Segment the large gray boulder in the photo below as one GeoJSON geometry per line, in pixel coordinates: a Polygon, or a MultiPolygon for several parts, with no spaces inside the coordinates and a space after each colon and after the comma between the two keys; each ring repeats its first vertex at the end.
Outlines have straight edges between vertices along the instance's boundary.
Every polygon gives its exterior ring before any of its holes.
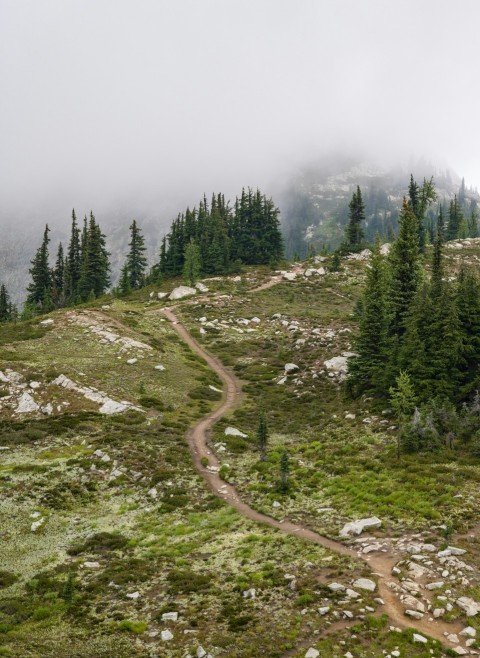
{"type": "Polygon", "coordinates": [[[346,537],[350,535],[360,535],[363,531],[375,529],[380,528],[382,524],[381,520],[374,516],[375,517],[371,517],[350,522],[345,525],[340,532],[340,537],[346,537]]]}
{"type": "Polygon", "coordinates": [[[197,292],[196,288],[185,286],[179,286],[172,291],[169,296],[169,300],[179,300],[184,298],[188,296],[195,295],[197,292]]]}

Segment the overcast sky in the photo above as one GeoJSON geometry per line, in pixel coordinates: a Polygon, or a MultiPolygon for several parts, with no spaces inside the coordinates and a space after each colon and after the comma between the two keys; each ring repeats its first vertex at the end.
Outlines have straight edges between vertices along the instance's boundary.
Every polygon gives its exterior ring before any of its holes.
{"type": "Polygon", "coordinates": [[[388,159],[418,154],[448,165],[480,188],[479,74],[480,52],[480,1],[471,0],[0,0],[0,209],[27,209],[58,204],[71,208],[143,207],[180,199],[190,203],[204,192],[223,191],[231,195],[245,185],[268,187],[271,182],[302,163],[333,149],[363,151],[388,159]]]}

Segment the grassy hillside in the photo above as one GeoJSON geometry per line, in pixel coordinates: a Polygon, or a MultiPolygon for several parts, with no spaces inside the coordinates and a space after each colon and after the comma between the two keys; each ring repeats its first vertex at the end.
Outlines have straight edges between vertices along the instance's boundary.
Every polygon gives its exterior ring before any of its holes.
{"type": "MultiPolygon", "coordinates": [[[[194,469],[185,438],[187,429],[220,403],[222,382],[178,337],[147,289],[105,305],[58,312],[30,322],[0,327],[0,536],[0,655],[34,657],[164,657],[213,655],[237,658],[302,656],[315,646],[322,656],[375,656],[398,649],[402,656],[446,655],[437,640],[414,641],[413,630],[395,630],[404,624],[388,619],[376,592],[363,591],[351,596],[328,587],[336,581],[351,589],[357,577],[373,577],[364,559],[346,556],[245,519],[214,495],[194,469]],[[124,405],[120,414],[100,413],[113,404],[124,405]],[[37,407],[30,411],[19,411],[27,396],[37,407]]],[[[230,367],[242,381],[243,394],[235,410],[217,424],[210,440],[222,463],[221,474],[252,507],[280,520],[286,518],[336,539],[345,522],[377,514],[383,527],[351,543],[359,553],[373,544],[373,555],[387,550],[403,579],[418,583],[425,604],[443,610],[442,619],[480,628],[480,624],[454,603],[461,596],[480,598],[478,571],[480,556],[477,539],[479,462],[458,452],[395,459],[395,420],[387,409],[375,408],[371,400],[347,401],[341,387],[341,375],[324,362],[349,352],[355,325],[352,314],[364,281],[366,262],[344,259],[342,272],[305,277],[300,266],[293,282],[265,270],[249,271],[240,277],[207,281],[210,292],[179,303],[175,311],[198,341],[230,367]],[[260,406],[265,409],[270,431],[267,461],[261,461],[255,438],[260,406]],[[448,566],[438,552],[453,542],[467,552],[448,566]],[[290,471],[288,491],[279,487],[281,455],[288,450],[290,471]],[[412,566],[413,554],[429,553],[422,576],[412,566]],[[434,575],[444,583],[431,593],[423,587],[434,575]],[[225,435],[226,427],[234,427],[247,436],[225,435]],[[298,366],[285,374],[285,364],[298,366]],[[264,283],[276,284],[255,292],[264,283]]],[[[461,259],[476,263],[480,253],[477,242],[448,252],[453,273],[461,259]]]]}

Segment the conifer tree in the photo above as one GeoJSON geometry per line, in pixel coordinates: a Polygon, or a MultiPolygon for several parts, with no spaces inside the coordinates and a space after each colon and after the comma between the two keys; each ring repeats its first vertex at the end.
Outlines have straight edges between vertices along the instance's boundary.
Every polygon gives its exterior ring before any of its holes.
{"type": "Polygon", "coordinates": [[[129,228],[130,228],[131,235],[129,244],[130,250],[127,259],[127,263],[130,280],[130,289],[139,289],[144,283],[144,279],[147,262],[145,255],[146,249],[144,242],[144,238],[135,220],[133,220],[129,228]]]}
{"type": "Polygon", "coordinates": [[[65,263],[62,243],[60,242],[58,247],[57,256],[54,269],[52,273],[52,301],[56,307],[60,307],[64,305],[65,301],[65,263]]]}
{"type": "Polygon", "coordinates": [[[67,252],[64,277],[65,277],[65,296],[69,303],[74,303],[78,295],[78,286],[80,277],[81,261],[80,230],[77,224],[75,210],[72,210],[72,217],[71,234],[67,252]]]}
{"type": "Polygon", "coordinates": [[[413,386],[408,373],[401,371],[396,380],[396,386],[390,388],[390,402],[395,412],[398,419],[397,446],[397,458],[400,459],[401,447],[401,436],[403,428],[408,419],[414,411],[416,404],[416,398],[413,386]]]}
{"type": "Polygon", "coordinates": [[[460,399],[469,395],[474,391],[480,389],[480,374],[479,370],[480,356],[480,282],[478,276],[473,270],[462,267],[459,274],[457,298],[457,305],[461,336],[460,358],[461,362],[461,384],[460,399]]]}
{"type": "Polygon", "coordinates": [[[84,301],[103,295],[110,284],[109,273],[109,254],[106,248],[105,238],[91,211],[88,226],[84,226],[84,230],[82,236],[82,258],[80,278],[78,288],[80,298],[84,301]]]}
{"type": "Polygon", "coordinates": [[[50,229],[46,225],[41,246],[38,249],[34,258],[31,262],[32,266],[29,271],[33,280],[27,288],[28,294],[26,303],[32,308],[44,312],[51,310],[51,293],[52,279],[49,264],[49,258],[48,245],[50,241],[49,234],[50,229]]]}
{"type": "Polygon", "coordinates": [[[289,485],[289,478],[290,470],[289,459],[289,455],[285,449],[280,460],[280,490],[284,493],[288,491],[289,485]]]}
{"type": "Polygon", "coordinates": [[[185,251],[183,273],[183,277],[186,284],[193,287],[197,281],[200,274],[201,264],[201,259],[199,247],[192,239],[187,246],[185,251]]]}
{"type": "Polygon", "coordinates": [[[454,240],[459,237],[459,233],[463,218],[463,213],[460,205],[457,199],[456,194],[454,198],[450,203],[449,212],[449,219],[447,228],[446,233],[446,240],[454,240]]]}
{"type": "Polygon", "coordinates": [[[399,221],[399,234],[392,247],[390,254],[391,273],[390,282],[390,300],[392,307],[392,315],[391,332],[400,338],[405,330],[405,322],[408,311],[419,285],[421,277],[418,238],[418,220],[412,209],[404,199],[399,221]]]}
{"type": "Polygon", "coordinates": [[[10,297],[6,288],[3,283],[0,287],[0,323],[7,322],[13,319],[14,314],[12,305],[10,301],[10,297]]]}
{"type": "Polygon", "coordinates": [[[131,292],[130,277],[129,269],[128,267],[128,263],[125,263],[122,268],[119,281],[118,288],[118,292],[123,295],[127,295],[131,292]]]}
{"type": "Polygon", "coordinates": [[[365,220],[365,206],[362,197],[361,191],[359,186],[357,186],[357,190],[353,193],[352,198],[349,204],[349,222],[346,228],[346,243],[347,248],[359,249],[363,242],[364,238],[364,233],[362,225],[365,220]]]}
{"type": "Polygon", "coordinates": [[[361,313],[359,321],[359,335],[354,344],[354,350],[357,355],[349,360],[349,373],[347,386],[351,392],[360,393],[366,391],[381,395],[385,392],[385,385],[386,365],[389,354],[389,313],[387,293],[387,273],[385,260],[380,251],[380,243],[377,239],[367,274],[366,288],[362,298],[361,313]]]}

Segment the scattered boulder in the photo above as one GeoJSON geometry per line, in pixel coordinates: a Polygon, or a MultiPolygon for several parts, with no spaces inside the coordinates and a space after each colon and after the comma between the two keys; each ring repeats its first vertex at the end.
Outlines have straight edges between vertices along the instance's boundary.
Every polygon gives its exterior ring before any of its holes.
{"type": "Polygon", "coordinates": [[[328,588],[333,592],[338,592],[345,591],[346,589],[346,587],[342,584],[334,582],[328,585],[328,588]]]}
{"type": "Polygon", "coordinates": [[[199,291],[203,293],[205,293],[209,291],[209,289],[206,285],[201,282],[197,282],[195,285],[195,288],[199,291]]]}
{"type": "Polygon", "coordinates": [[[192,287],[184,286],[179,286],[172,291],[169,296],[169,300],[179,300],[184,298],[188,296],[194,295],[197,293],[197,289],[192,287]]]}
{"type": "Polygon", "coordinates": [[[136,363],[137,363],[138,359],[136,358],[132,358],[127,360],[127,364],[132,365],[136,363]]]}
{"type": "Polygon", "coordinates": [[[171,621],[176,622],[178,619],[178,612],[170,612],[166,613],[163,613],[162,616],[162,621],[171,621]]]}
{"type": "Polygon", "coordinates": [[[293,282],[296,278],[296,273],[294,272],[285,272],[283,275],[283,279],[284,279],[291,282],[292,280],[293,282]]]}
{"type": "Polygon", "coordinates": [[[224,432],[225,435],[230,436],[234,436],[243,438],[247,438],[247,434],[244,433],[237,429],[233,427],[227,427],[224,432]]]}
{"type": "Polygon", "coordinates": [[[319,651],[312,647],[308,649],[305,655],[305,658],[318,658],[320,655],[319,651]]]}
{"type": "Polygon", "coordinates": [[[427,644],[428,642],[427,638],[419,634],[415,633],[413,635],[413,641],[416,643],[420,643],[427,644]]]}
{"type": "Polygon", "coordinates": [[[480,603],[479,603],[468,597],[463,596],[456,600],[456,604],[466,613],[467,617],[476,616],[480,610],[480,603]]]}
{"type": "Polygon", "coordinates": [[[368,530],[380,528],[382,524],[381,520],[376,517],[371,517],[367,518],[354,521],[350,522],[345,525],[340,532],[340,537],[346,537],[350,535],[360,535],[363,531],[368,530]]]}
{"type": "Polygon", "coordinates": [[[293,372],[297,370],[299,370],[299,366],[293,363],[286,363],[284,367],[285,373],[288,373],[293,372]]]}
{"type": "Polygon", "coordinates": [[[161,637],[162,641],[169,641],[173,639],[173,635],[169,629],[161,631],[161,637]]]}
{"type": "Polygon", "coordinates": [[[38,520],[39,521],[34,521],[31,525],[31,530],[32,532],[36,532],[45,522],[45,518],[43,517],[38,520]]]}
{"type": "Polygon", "coordinates": [[[366,578],[360,578],[356,580],[355,580],[353,584],[353,587],[373,592],[376,588],[376,584],[373,580],[366,578]]]}

